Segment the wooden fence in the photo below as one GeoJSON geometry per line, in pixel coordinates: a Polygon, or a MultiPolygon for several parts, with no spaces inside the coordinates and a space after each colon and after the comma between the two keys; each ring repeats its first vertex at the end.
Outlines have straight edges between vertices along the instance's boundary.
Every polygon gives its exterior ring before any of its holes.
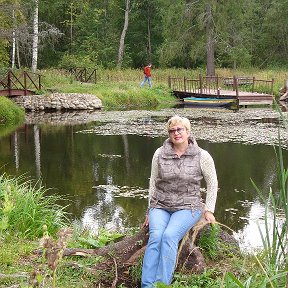
{"type": "Polygon", "coordinates": [[[74,76],[77,81],[88,83],[89,82],[96,83],[97,81],[97,76],[96,69],[90,68],[78,67],[74,67],[76,68],[69,68],[69,70],[68,71],[74,76]]]}

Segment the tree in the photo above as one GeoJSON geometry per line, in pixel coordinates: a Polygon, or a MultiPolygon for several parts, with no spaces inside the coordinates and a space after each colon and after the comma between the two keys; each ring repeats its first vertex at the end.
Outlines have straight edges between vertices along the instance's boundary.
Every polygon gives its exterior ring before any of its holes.
{"type": "Polygon", "coordinates": [[[31,69],[33,73],[35,73],[37,69],[38,51],[38,41],[39,37],[38,30],[38,9],[39,5],[38,4],[38,0],[34,0],[34,11],[33,24],[33,28],[32,47],[32,62],[31,69]]]}
{"type": "Polygon", "coordinates": [[[118,68],[122,68],[121,67],[123,61],[124,53],[124,49],[126,33],[128,28],[129,19],[130,7],[130,0],[126,0],[125,16],[124,20],[124,24],[120,39],[118,54],[118,58],[117,65],[118,68]]]}
{"type": "Polygon", "coordinates": [[[213,22],[212,8],[210,3],[208,3],[206,7],[207,18],[206,19],[206,27],[207,39],[207,43],[206,47],[207,51],[207,76],[215,76],[215,59],[214,55],[215,51],[214,46],[215,36],[213,22]]]}

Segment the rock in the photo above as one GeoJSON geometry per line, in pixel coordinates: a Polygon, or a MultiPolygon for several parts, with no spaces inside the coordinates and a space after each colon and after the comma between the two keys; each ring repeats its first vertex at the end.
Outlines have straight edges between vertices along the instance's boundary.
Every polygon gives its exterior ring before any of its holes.
{"type": "Polygon", "coordinates": [[[85,109],[94,110],[103,108],[102,101],[94,95],[88,94],[66,93],[54,93],[49,95],[31,95],[14,97],[13,99],[15,103],[29,111],[46,110],[52,109],[61,110],[68,110],[66,109],[75,110],[87,110],[85,109]]]}

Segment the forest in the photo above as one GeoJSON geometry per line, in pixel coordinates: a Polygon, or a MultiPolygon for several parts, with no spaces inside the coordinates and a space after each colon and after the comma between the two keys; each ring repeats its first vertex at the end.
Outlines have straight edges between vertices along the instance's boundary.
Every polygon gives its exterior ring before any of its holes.
{"type": "Polygon", "coordinates": [[[0,68],[30,68],[35,71],[37,69],[79,67],[122,68],[140,68],[148,62],[159,68],[181,68],[192,69],[200,67],[207,67],[207,74],[212,75],[216,68],[231,68],[235,69],[248,67],[265,68],[284,68],[288,63],[288,51],[287,0],[150,0],[85,0],[81,1],[69,0],[0,0],[0,68]]]}

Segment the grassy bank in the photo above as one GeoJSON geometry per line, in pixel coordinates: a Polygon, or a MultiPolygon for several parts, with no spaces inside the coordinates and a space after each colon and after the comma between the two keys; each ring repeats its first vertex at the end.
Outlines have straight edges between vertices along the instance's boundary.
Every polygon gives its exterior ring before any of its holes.
{"type": "Polygon", "coordinates": [[[153,83],[153,88],[151,89],[147,86],[140,88],[140,82],[142,78],[142,74],[138,71],[131,71],[124,76],[118,71],[119,75],[114,74],[114,72],[110,75],[108,71],[105,71],[105,77],[101,70],[97,83],[82,83],[76,80],[67,73],[58,70],[43,71],[44,79],[44,86],[48,91],[67,93],[84,93],[93,94],[102,100],[105,109],[116,108],[147,108],[147,109],[165,105],[167,107],[176,103],[176,99],[172,95],[167,85],[160,83],[153,83]],[[137,73],[141,78],[137,78],[137,73]]]}
{"type": "Polygon", "coordinates": [[[25,114],[23,109],[19,108],[16,104],[7,98],[5,97],[0,97],[0,136],[6,135],[7,134],[11,131],[15,129],[15,128],[23,123],[25,114]]]}
{"type": "MultiPolygon", "coordinates": [[[[185,77],[194,79],[199,77],[199,74],[205,75],[205,70],[201,69],[194,70],[176,69],[153,69],[152,77],[153,87],[151,90],[146,86],[142,88],[138,87],[143,79],[142,70],[129,69],[119,70],[96,70],[96,83],[81,83],[67,72],[59,70],[48,70],[42,71],[45,90],[48,91],[78,93],[87,93],[94,94],[102,100],[105,108],[131,107],[140,108],[146,107],[151,108],[163,105],[169,106],[171,103],[175,104],[176,100],[171,94],[168,84],[168,76],[181,77],[185,77]]],[[[215,73],[221,77],[244,76],[254,76],[258,79],[270,79],[274,78],[274,93],[277,97],[280,95],[279,91],[283,86],[284,80],[288,78],[288,72],[283,70],[259,70],[250,68],[245,70],[217,69],[215,73]]]]}

